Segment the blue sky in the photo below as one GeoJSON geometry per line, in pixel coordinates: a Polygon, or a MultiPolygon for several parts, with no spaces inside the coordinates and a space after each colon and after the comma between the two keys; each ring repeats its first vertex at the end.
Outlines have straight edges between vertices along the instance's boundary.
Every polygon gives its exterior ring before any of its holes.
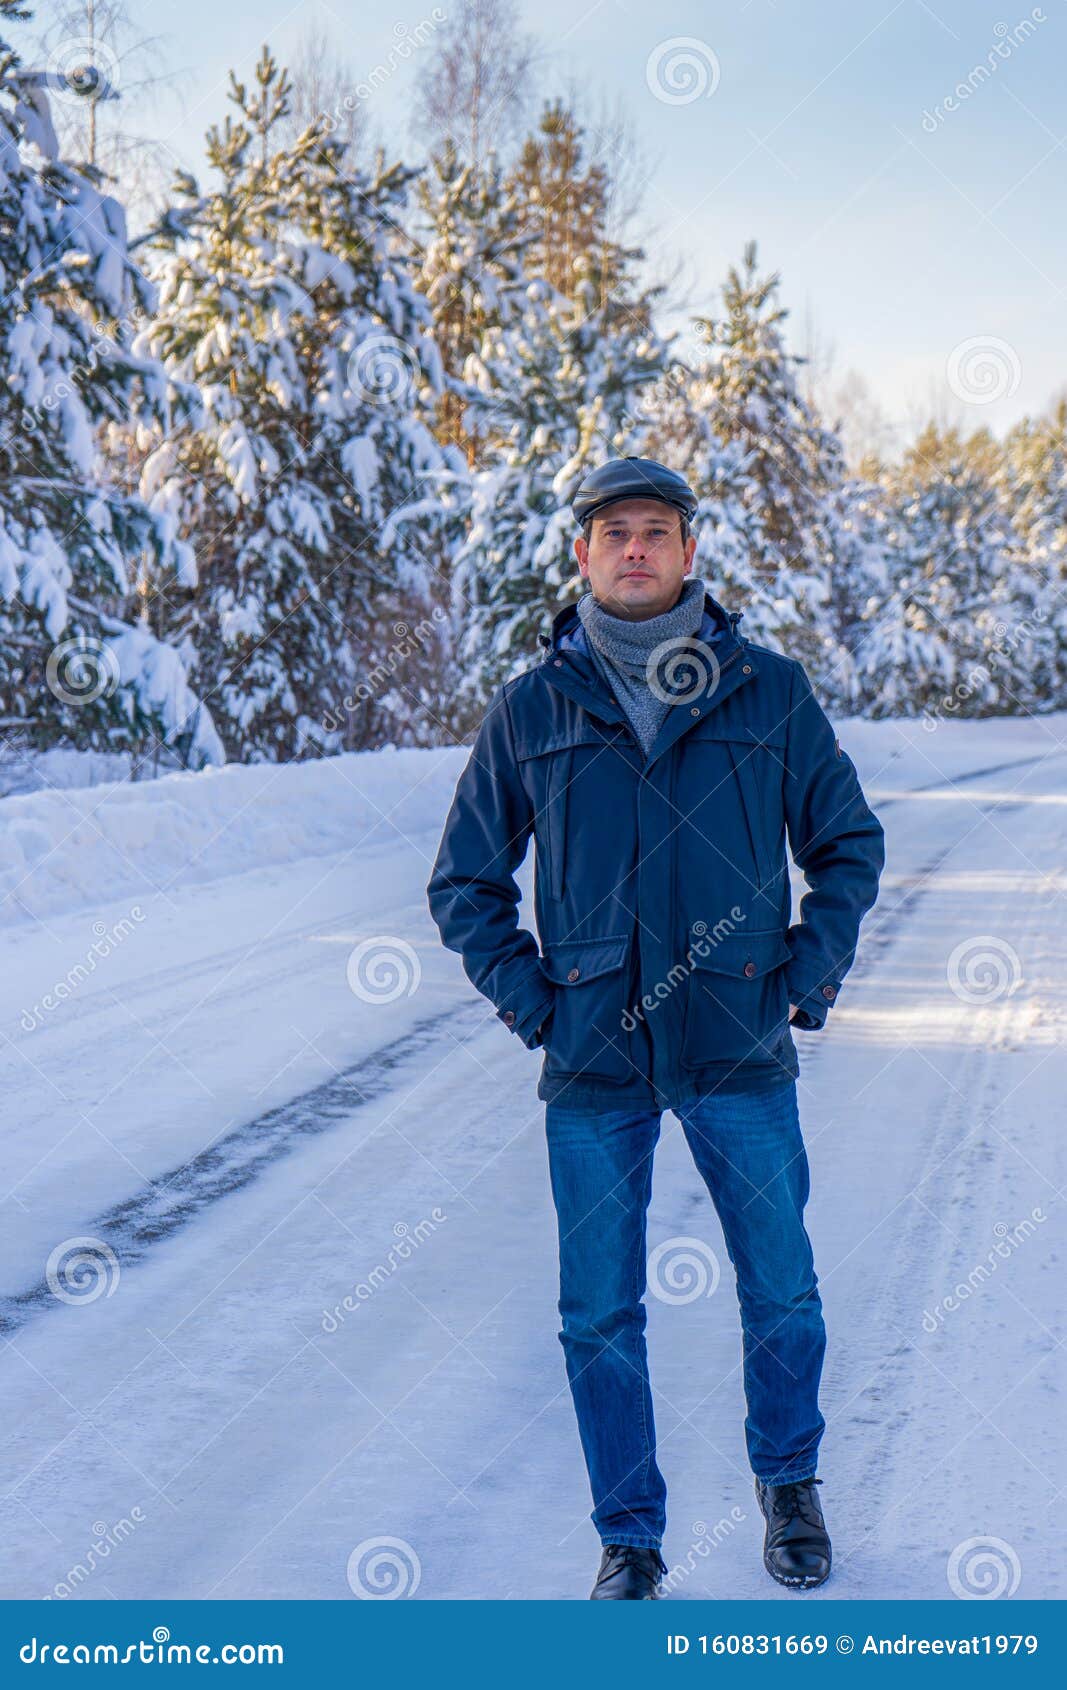
{"type": "MultiPolygon", "coordinates": [[[[1042,409],[1067,384],[1067,221],[1063,214],[1067,119],[1063,87],[1067,24],[1065,0],[1030,8],[1018,0],[896,0],[752,0],[731,4],[639,4],[634,0],[543,0],[523,6],[525,20],[550,49],[541,82],[547,91],[573,76],[589,87],[592,106],[604,95],[623,100],[651,168],[641,229],[661,269],[678,258],[693,309],[711,309],[725,268],[754,237],[764,266],[781,270],[796,350],[803,350],[805,319],[833,349],[833,378],[856,369],[896,420],[941,400],[948,414],[1001,430],[1022,414],[1042,409]],[[962,342],[991,340],[1010,371],[997,402],[960,404],[945,379],[948,362],[962,342]],[[649,85],[649,57],[674,38],[687,38],[714,91],[680,104],[658,98],[649,85]],[[986,70],[947,111],[945,101],[980,63],[986,70]],[[1029,38],[1011,39],[1025,19],[1029,38]]],[[[412,27],[432,11],[427,0],[375,10],[348,0],[293,5],[290,0],[165,0],[134,0],[138,22],[163,33],[168,60],[185,68],[185,111],[163,100],[151,122],[182,162],[197,168],[204,127],[224,113],[227,67],[248,73],[265,38],[285,57],[312,20],[329,29],[358,73],[385,59],[397,24],[412,27]]],[[[374,126],[402,144],[415,62],[412,58],[373,97],[374,126]]]]}

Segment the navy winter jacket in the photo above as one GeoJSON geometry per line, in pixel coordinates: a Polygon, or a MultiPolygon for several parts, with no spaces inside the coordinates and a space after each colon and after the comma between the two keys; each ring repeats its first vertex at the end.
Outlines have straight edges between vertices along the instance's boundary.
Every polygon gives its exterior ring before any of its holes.
{"type": "Polygon", "coordinates": [[[496,690],[457,785],[426,894],[444,944],[460,954],[469,979],[528,1048],[545,1045],[538,1098],[605,1108],[641,1103],[673,1109],[710,1090],[745,1090],[786,1083],[799,1073],[787,1006],[797,1005],[805,1027],[821,1028],[854,958],[861,918],[874,903],[884,862],[884,834],[801,664],[737,633],[742,612],[728,612],[708,593],[700,631],[714,683],[672,705],[646,760],[621,707],[597,669],[574,605],[557,613],[540,663],[496,690]],[[534,914],[540,941],[518,924],[516,870],[535,841],[534,914]],[[786,838],[807,885],[792,926],[786,838]]]}

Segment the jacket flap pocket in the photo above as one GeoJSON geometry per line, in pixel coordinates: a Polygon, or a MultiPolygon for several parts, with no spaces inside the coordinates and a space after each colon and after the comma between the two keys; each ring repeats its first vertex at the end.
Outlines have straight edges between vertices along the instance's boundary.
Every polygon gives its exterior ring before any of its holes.
{"type": "Polygon", "coordinates": [[[629,934],[590,940],[578,941],[572,940],[545,947],[542,959],[542,965],[549,979],[558,985],[579,984],[621,968],[626,961],[630,941],[629,934]]]}
{"type": "Polygon", "coordinates": [[[611,737],[591,722],[575,722],[553,727],[535,721],[527,732],[515,731],[515,759],[521,763],[536,758],[568,751],[577,746],[593,746],[602,748],[611,737]]]}
{"type": "Polygon", "coordinates": [[[787,962],[792,954],[784,930],[778,929],[733,932],[716,939],[708,933],[706,924],[697,922],[690,930],[691,955],[695,969],[744,977],[758,977],[787,962]]]}
{"type": "Polygon", "coordinates": [[[763,729],[712,711],[687,731],[687,740],[726,740],[734,742],[749,752],[760,746],[782,751],[787,747],[788,721],[767,724],[763,729]]]}

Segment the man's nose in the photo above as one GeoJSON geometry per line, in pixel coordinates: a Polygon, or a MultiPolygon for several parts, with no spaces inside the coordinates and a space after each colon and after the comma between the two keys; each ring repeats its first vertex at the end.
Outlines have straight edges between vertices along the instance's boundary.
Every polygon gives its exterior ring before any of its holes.
{"type": "Polygon", "coordinates": [[[646,554],[644,544],[639,536],[633,535],[630,539],[626,549],[626,556],[628,560],[633,561],[643,560],[646,554]]]}

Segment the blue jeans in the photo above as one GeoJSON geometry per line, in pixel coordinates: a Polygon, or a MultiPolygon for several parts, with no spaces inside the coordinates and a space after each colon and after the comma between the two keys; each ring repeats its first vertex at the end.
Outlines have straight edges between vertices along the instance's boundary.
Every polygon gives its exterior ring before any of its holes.
{"type": "MultiPolygon", "coordinates": [[[[597,1111],[550,1103],[545,1107],[550,1176],[559,1229],[561,1341],[594,1503],[591,1519],[603,1542],[661,1546],[666,1520],[666,1486],[656,1461],[654,1420],[645,1342],[646,1218],[661,1113],[640,1108],[597,1111]]],[[[802,1215],[809,1191],[809,1170],[799,1124],[795,1081],[768,1091],[702,1097],[678,1112],[693,1159],[715,1205],[736,1277],[742,1324],[747,1450],[752,1471],[765,1482],[780,1483],[814,1477],[824,1422],[817,1403],[826,1335],[812,1254],[802,1215]]],[[[699,1345],[700,1302],[692,1310],[694,1349],[699,1345]]]]}

